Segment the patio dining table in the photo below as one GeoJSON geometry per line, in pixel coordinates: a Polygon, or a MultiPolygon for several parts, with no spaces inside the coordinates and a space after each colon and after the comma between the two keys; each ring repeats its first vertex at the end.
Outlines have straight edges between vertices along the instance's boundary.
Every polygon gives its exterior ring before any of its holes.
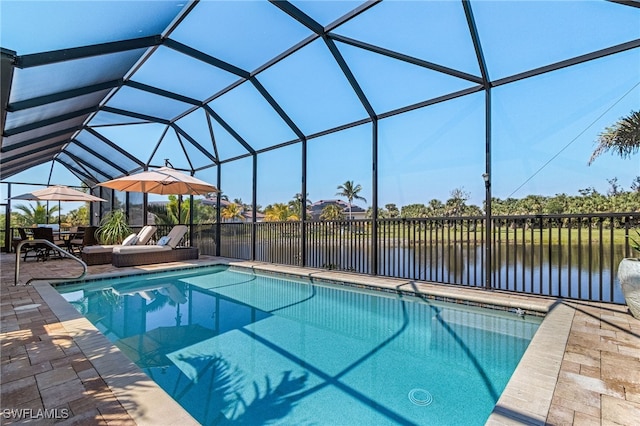
{"type": "MultiPolygon", "coordinates": [[[[71,244],[72,240],[77,239],[82,239],[84,235],[84,231],[58,230],[54,230],[53,233],[54,241],[62,241],[65,243],[60,247],[69,252],[71,252],[71,244]]],[[[23,241],[24,239],[22,235],[26,236],[26,240],[33,240],[34,238],[33,233],[34,227],[19,227],[15,228],[20,233],[21,237],[13,237],[13,241],[12,248],[14,252],[19,242],[23,241]]]]}

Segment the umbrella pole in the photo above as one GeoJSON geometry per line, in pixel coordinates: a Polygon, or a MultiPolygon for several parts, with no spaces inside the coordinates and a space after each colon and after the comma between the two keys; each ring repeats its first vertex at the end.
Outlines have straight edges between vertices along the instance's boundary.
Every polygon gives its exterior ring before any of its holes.
{"type": "Polygon", "coordinates": [[[178,326],[178,328],[181,324],[181,321],[182,315],[180,312],[180,303],[177,303],[176,314],[175,321],[176,319],[176,326],[178,326]]]}
{"type": "Polygon", "coordinates": [[[193,195],[190,195],[189,202],[189,246],[194,247],[194,214],[194,199],[193,195]]]}

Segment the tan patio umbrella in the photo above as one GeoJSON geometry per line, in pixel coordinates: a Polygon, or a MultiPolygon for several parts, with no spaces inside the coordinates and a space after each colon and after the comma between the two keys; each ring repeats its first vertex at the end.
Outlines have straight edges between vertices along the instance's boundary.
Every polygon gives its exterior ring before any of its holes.
{"type": "MultiPolygon", "coordinates": [[[[75,189],[60,185],[57,185],[19,195],[14,197],[10,197],[11,200],[47,201],[58,201],[58,208],[60,211],[60,201],[79,202],[105,202],[106,200],[75,189]]],[[[59,213],[58,218],[58,226],[60,226],[61,217],[59,213]]]]}
{"type": "Polygon", "coordinates": [[[215,186],[194,177],[185,174],[169,167],[162,167],[158,169],[146,171],[100,183],[98,185],[120,191],[151,193],[165,195],[202,195],[213,192],[220,192],[215,186]]]}
{"type": "Polygon", "coordinates": [[[61,185],[57,185],[38,190],[12,197],[9,199],[16,200],[49,201],[65,201],[88,202],[103,202],[107,200],[61,185]]]}

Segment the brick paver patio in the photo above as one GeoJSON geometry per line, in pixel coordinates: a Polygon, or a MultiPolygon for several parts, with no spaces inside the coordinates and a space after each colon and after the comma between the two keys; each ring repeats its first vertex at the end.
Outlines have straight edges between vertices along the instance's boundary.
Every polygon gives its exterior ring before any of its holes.
{"type": "MultiPolygon", "coordinates": [[[[178,421],[168,413],[179,411],[173,408],[137,368],[130,368],[116,377],[109,368],[115,358],[119,368],[128,361],[118,362],[120,354],[100,335],[82,322],[57,317],[39,286],[13,286],[15,256],[3,253],[0,257],[1,277],[0,307],[1,311],[1,394],[2,424],[19,424],[36,417],[38,424],[84,425],[101,424],[183,424],[191,419],[178,412],[178,421]],[[146,399],[159,400],[161,406],[157,411],[140,405],[135,396],[146,392],[146,399]]],[[[567,318],[573,319],[550,402],[540,408],[546,415],[546,424],[564,425],[640,425],[640,322],[629,315],[625,306],[568,301],[564,301],[567,318]]],[[[22,264],[21,283],[33,276],[69,276],[80,274],[81,268],[72,260],[51,260],[46,262],[29,261],[22,264]]],[[[545,424],[541,419],[504,409],[501,416],[491,418],[491,424],[545,424]]],[[[110,265],[89,266],[90,276],[112,272],[115,268],[110,265]]],[[[538,378],[532,373],[530,378],[525,372],[525,381],[531,380],[531,389],[535,389],[538,378]]],[[[200,260],[188,263],[208,264],[215,260],[203,256],[200,260]]],[[[124,273],[141,268],[120,268],[117,273],[124,273]]],[[[160,265],[149,268],[156,269],[166,266],[160,265]]],[[[544,353],[539,356],[544,361],[544,353]]]]}

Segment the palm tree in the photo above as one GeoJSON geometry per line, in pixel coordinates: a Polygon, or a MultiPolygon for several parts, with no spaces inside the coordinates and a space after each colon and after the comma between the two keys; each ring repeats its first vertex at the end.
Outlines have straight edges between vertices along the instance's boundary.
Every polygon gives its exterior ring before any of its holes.
{"type": "Polygon", "coordinates": [[[215,223],[217,219],[216,216],[216,208],[212,206],[205,204],[199,199],[194,200],[194,223],[203,224],[208,224],[215,223]]]}
{"type": "Polygon", "coordinates": [[[244,203],[242,199],[240,198],[235,198],[232,202],[240,206],[242,210],[251,210],[251,205],[249,204],[244,203]]]}
{"type": "Polygon", "coordinates": [[[190,205],[188,201],[178,202],[178,196],[169,194],[167,204],[152,204],[148,205],[148,211],[154,215],[155,224],[166,225],[175,225],[181,223],[188,223],[190,214],[190,205]],[[177,208],[180,204],[180,209],[177,208]]]}
{"type": "Polygon", "coordinates": [[[321,211],[320,219],[327,220],[342,220],[344,217],[342,210],[340,207],[334,204],[329,204],[323,208],[322,213],[321,211]]]}
{"type": "Polygon", "coordinates": [[[231,203],[223,208],[220,213],[221,217],[227,221],[233,221],[237,219],[243,220],[244,219],[242,215],[243,209],[239,204],[231,203]]]}
{"type": "Polygon", "coordinates": [[[420,203],[411,204],[403,207],[401,211],[401,217],[406,218],[422,218],[428,216],[428,212],[427,208],[424,204],[420,203]]]}
{"type": "MultiPolygon", "coordinates": [[[[297,217],[302,218],[303,216],[303,211],[306,211],[306,207],[305,209],[303,209],[302,204],[302,194],[300,193],[296,193],[291,201],[288,202],[289,206],[297,217]]],[[[308,197],[308,192],[306,201],[307,203],[311,203],[311,201],[308,197]]],[[[309,216],[307,213],[306,215],[307,219],[309,216]]]]}
{"type": "Polygon", "coordinates": [[[23,213],[19,213],[21,225],[32,225],[48,223],[46,218],[49,217],[50,221],[56,218],[52,215],[59,211],[59,206],[53,206],[47,210],[46,205],[36,200],[36,206],[34,207],[30,205],[27,206],[23,205],[16,205],[15,208],[23,213]]]}
{"type": "Polygon", "coordinates": [[[275,204],[267,206],[265,210],[265,221],[296,221],[300,219],[291,208],[289,205],[282,203],[275,203],[275,204]]]}
{"type": "Polygon", "coordinates": [[[362,190],[362,186],[360,184],[354,185],[354,181],[347,181],[343,184],[338,186],[337,189],[340,191],[335,195],[341,196],[347,198],[348,202],[349,210],[349,219],[352,220],[352,203],[354,199],[358,199],[366,202],[365,198],[358,195],[358,193],[362,190]]]}
{"type": "Polygon", "coordinates": [[[385,208],[387,213],[386,217],[391,218],[396,218],[400,216],[400,211],[397,206],[393,203],[385,204],[385,208]]]}
{"type": "Polygon", "coordinates": [[[608,151],[612,151],[623,158],[627,158],[636,153],[640,150],[640,111],[632,111],[629,116],[620,118],[615,124],[606,128],[598,137],[597,146],[587,164],[591,165],[598,156],[608,151]]]}
{"type": "Polygon", "coordinates": [[[86,205],[70,211],[64,217],[64,221],[72,226],[85,224],[89,223],[89,210],[86,205]]]}
{"type": "Polygon", "coordinates": [[[449,216],[457,216],[461,215],[466,207],[466,202],[471,195],[462,188],[456,188],[450,192],[451,198],[446,201],[445,205],[447,210],[446,213],[449,216]]]}
{"type": "Polygon", "coordinates": [[[189,201],[182,199],[182,196],[168,195],[167,212],[174,224],[184,224],[189,222],[190,212],[190,205],[189,201]]]}
{"type": "Polygon", "coordinates": [[[429,201],[427,209],[427,216],[431,216],[433,217],[445,215],[444,214],[445,205],[439,200],[437,199],[433,199],[429,201]]]}

